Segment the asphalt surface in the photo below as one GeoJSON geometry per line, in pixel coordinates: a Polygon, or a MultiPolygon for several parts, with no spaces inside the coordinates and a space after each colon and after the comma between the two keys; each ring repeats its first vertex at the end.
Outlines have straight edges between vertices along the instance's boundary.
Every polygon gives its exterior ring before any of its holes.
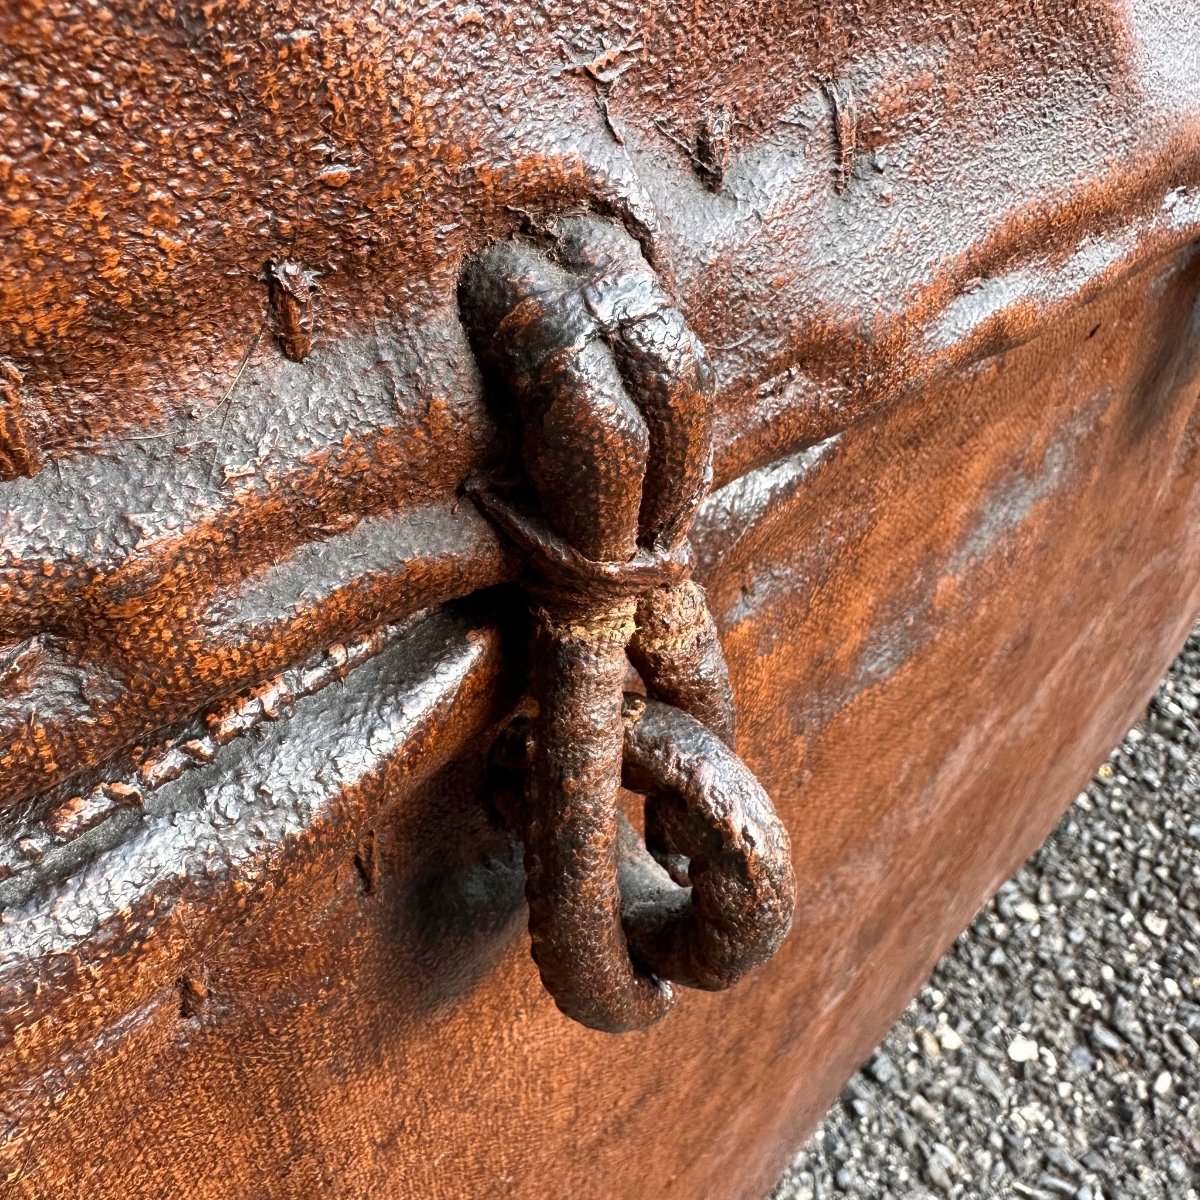
{"type": "Polygon", "coordinates": [[[1200,1200],[1200,626],[1143,717],[1076,802],[1046,844],[964,933],[880,1049],[853,1080],[770,1200],[823,1200],[841,1196],[888,1200],[1015,1198],[1019,1200],[1200,1200]]]}

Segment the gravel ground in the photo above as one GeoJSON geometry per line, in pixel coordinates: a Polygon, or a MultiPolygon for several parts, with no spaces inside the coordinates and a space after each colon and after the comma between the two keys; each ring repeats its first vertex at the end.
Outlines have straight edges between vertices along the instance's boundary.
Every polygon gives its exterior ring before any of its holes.
{"type": "Polygon", "coordinates": [[[1015,1197],[1036,1200],[1200,1200],[1200,626],[1139,723],[1070,810],[1046,844],[965,932],[876,1054],[854,1078],[770,1200],[822,1200],[842,1196],[887,1200],[931,1200],[1015,1197]]]}

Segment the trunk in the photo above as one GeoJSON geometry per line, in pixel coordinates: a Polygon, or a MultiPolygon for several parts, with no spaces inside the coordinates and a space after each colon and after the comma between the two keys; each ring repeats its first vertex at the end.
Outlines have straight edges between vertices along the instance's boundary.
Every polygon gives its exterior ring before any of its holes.
{"type": "MultiPolygon", "coordinates": [[[[926,5],[404,6],[384,19],[355,0],[169,10],[122,0],[83,18],[68,1],[0,18],[0,1174],[13,1196],[759,1198],[979,905],[1034,847],[1135,718],[1200,610],[1200,35],[1186,5],[959,2],[933,16],[926,5]],[[603,781],[619,770],[620,644],[630,647],[651,693],[686,710],[722,740],[711,761],[734,762],[727,690],[700,593],[678,591],[687,637],[645,615],[631,634],[627,585],[680,588],[689,527],[696,577],[723,647],[737,716],[737,751],[771,799],[792,843],[793,929],[773,959],[719,994],[689,989],[654,1027],[613,1038],[569,1021],[554,1005],[528,952],[524,838],[552,892],[579,855],[552,867],[538,815],[557,810],[563,755],[603,781]],[[516,351],[500,362],[479,349],[519,308],[490,308],[469,264],[536,245],[539,296],[567,298],[537,314],[553,377],[516,351]],[[496,797],[492,748],[530,684],[528,595],[538,611],[533,813],[496,797]],[[614,293],[563,267],[579,214],[636,283],[614,293]],[[600,670],[562,622],[581,595],[621,616],[600,670]],[[546,526],[534,535],[477,495],[518,478],[546,526]],[[623,439],[619,472],[569,456],[580,427],[623,439]],[[607,741],[580,743],[579,686],[558,686],[570,671],[595,684],[607,741]],[[553,540],[613,520],[624,536],[582,557],[553,540]]],[[[685,878],[671,805],[651,785],[646,837],[675,878],[685,878]]],[[[605,954],[623,953],[613,889],[603,894],[605,954]]],[[[631,936],[634,988],[656,931],[631,936]]],[[[603,855],[615,865],[611,796],[605,792],[603,855]]]]}

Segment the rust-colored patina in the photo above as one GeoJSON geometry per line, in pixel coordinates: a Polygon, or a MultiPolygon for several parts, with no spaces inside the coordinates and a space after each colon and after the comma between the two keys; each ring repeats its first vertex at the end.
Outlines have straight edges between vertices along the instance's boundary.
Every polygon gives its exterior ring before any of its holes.
{"type": "MultiPolygon", "coordinates": [[[[1140,708],[1200,608],[1200,32],[1189,6],[1154,0],[799,3],[365,5],[358,1],[170,5],[53,0],[0,13],[0,1178],[22,1200],[412,1195],[756,1200],[981,901],[1031,849],[1140,708]],[[718,936],[727,898],[705,893],[702,867],[750,857],[741,834],[782,838],[732,751],[708,609],[727,661],[742,756],[789,834],[797,884],[794,928],[773,959],[724,994],[686,993],[666,1022],[616,1039],[563,1018],[527,954],[523,832],[554,799],[533,782],[578,693],[555,699],[566,599],[529,522],[559,537],[594,565],[645,555],[662,528],[653,506],[698,503],[690,532],[696,584],[646,577],[603,662],[576,674],[604,703],[603,745],[605,790],[618,748],[626,784],[653,797],[642,846],[637,798],[604,812],[606,862],[615,854],[628,964],[706,986],[733,962],[718,936]],[[585,542],[618,527],[587,516],[597,455],[554,469],[523,436],[531,396],[485,342],[511,309],[473,299],[479,266],[516,253],[567,307],[596,274],[563,244],[568,226],[605,240],[641,303],[706,349],[714,479],[704,500],[696,456],[664,457],[686,426],[652,422],[687,376],[655,369],[631,388],[639,343],[600,332],[585,347],[647,422],[647,479],[613,489],[626,542],[612,557],[585,542]],[[519,738],[513,710],[531,715],[529,806],[490,790],[525,766],[489,752],[519,738]],[[628,697],[627,656],[658,698],[628,697]],[[723,791],[688,763],[714,761],[723,791]]],[[[597,412],[583,388],[575,430],[597,412]]]]}

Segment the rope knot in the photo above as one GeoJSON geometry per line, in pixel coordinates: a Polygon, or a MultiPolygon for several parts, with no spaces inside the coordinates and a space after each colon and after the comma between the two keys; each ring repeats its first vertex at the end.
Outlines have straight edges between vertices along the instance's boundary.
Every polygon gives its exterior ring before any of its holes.
{"type": "Polygon", "coordinates": [[[762,790],[735,754],[732,697],[727,667],[702,589],[691,580],[690,523],[712,480],[711,374],[704,351],[628,233],[590,216],[563,217],[538,234],[495,244],[465,265],[459,302],[493,405],[518,442],[524,479],[510,488],[473,480],[468,490],[490,518],[526,556],[533,621],[529,690],[537,705],[514,813],[525,841],[532,952],[547,988],[566,1014],[601,1030],[640,1029],[664,1016],[673,1001],[667,979],[703,989],[727,986],[774,951],[789,925],[794,892],[786,834],[762,790]],[[646,846],[679,887],[666,882],[658,868],[633,869],[647,854],[621,824],[616,798],[622,780],[646,798],[646,846]],[[630,661],[640,674],[650,700],[622,695],[630,661]]]}

